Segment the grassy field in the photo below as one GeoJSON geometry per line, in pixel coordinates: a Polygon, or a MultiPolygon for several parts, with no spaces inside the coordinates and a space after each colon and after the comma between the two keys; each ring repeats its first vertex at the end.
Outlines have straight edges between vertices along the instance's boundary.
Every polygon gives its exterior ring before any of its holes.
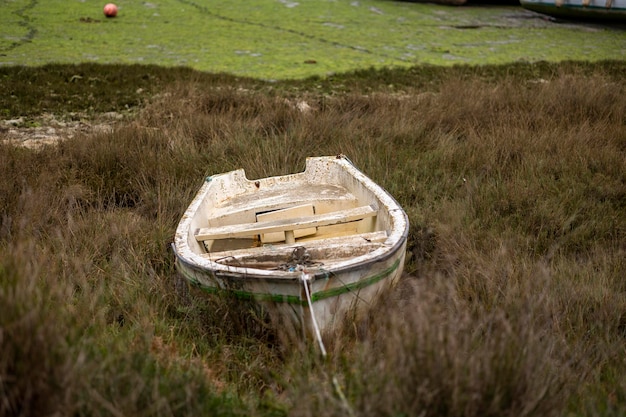
{"type": "Polygon", "coordinates": [[[107,20],[102,13],[103,2],[88,0],[0,0],[0,65],[42,65],[52,63],[72,64],[81,62],[183,66],[210,72],[221,72],[266,79],[302,78],[315,75],[320,76],[367,68],[408,67],[418,64],[447,65],[576,60],[594,61],[626,58],[626,33],[622,27],[553,21],[516,6],[478,6],[450,7],[410,2],[383,0],[337,1],[323,0],[292,1],[259,0],[247,1],[244,5],[226,0],[156,0],[148,2],[119,0],[119,17],[107,20]]]}
{"type": "MultiPolygon", "coordinates": [[[[0,68],[0,109],[8,120],[23,117],[22,128],[37,124],[41,114],[55,114],[55,121],[88,123],[110,111],[123,116],[106,130],[76,134],[55,145],[36,150],[0,143],[0,415],[179,416],[215,415],[302,416],[624,416],[626,407],[626,63],[609,61],[596,63],[526,64],[473,67],[420,67],[392,70],[367,70],[326,78],[273,82],[196,72],[183,68],[86,64],[0,68]],[[188,290],[178,280],[169,248],[178,219],[206,175],[245,166],[251,178],[300,171],[307,155],[346,154],[368,175],[391,192],[410,216],[409,258],[399,287],[363,322],[325,339],[330,357],[321,361],[314,345],[274,331],[246,305],[188,290]],[[304,100],[314,110],[302,114],[294,104],[304,100]]],[[[7,138],[14,126],[2,126],[0,137],[7,138]]]]}

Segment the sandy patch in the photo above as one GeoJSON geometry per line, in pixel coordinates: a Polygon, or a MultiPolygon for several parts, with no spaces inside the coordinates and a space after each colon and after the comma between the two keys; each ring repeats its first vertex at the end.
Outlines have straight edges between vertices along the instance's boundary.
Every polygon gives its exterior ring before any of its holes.
{"type": "Polygon", "coordinates": [[[0,121],[0,141],[32,149],[37,149],[47,145],[53,145],[64,139],[72,138],[77,135],[85,135],[108,132],[112,131],[115,124],[125,119],[121,113],[111,112],[100,115],[96,118],[81,117],[76,114],[70,115],[69,120],[64,120],[52,114],[46,114],[32,118],[20,117],[0,121]]]}

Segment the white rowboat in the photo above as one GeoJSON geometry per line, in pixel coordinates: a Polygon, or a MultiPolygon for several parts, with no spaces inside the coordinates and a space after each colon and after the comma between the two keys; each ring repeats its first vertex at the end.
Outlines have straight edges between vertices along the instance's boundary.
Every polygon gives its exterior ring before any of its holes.
{"type": "Polygon", "coordinates": [[[347,318],[355,318],[367,310],[385,289],[395,284],[402,273],[409,225],[407,215],[392,196],[357,169],[348,159],[341,156],[307,158],[305,172],[253,180],[247,179],[243,169],[208,177],[184,214],[177,228],[173,246],[176,254],[178,271],[192,283],[210,292],[225,291],[243,299],[253,300],[274,310],[309,333],[315,325],[322,333],[338,329],[347,318]]]}

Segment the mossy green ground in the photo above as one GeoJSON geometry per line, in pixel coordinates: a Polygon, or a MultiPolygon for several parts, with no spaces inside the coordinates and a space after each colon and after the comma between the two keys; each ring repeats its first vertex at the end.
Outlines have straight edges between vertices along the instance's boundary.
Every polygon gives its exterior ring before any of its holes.
{"type": "Polygon", "coordinates": [[[201,71],[222,72],[268,79],[301,78],[314,75],[320,76],[371,67],[408,66],[423,64],[445,65],[460,64],[497,64],[522,61],[605,60],[626,58],[626,32],[623,27],[552,21],[516,6],[450,7],[384,0],[251,0],[243,3],[226,0],[160,0],[144,1],[118,0],[119,16],[108,20],[102,13],[103,1],[81,0],[0,0],[0,65],[41,65],[49,63],[136,63],[169,66],[188,66],[201,71]]]}

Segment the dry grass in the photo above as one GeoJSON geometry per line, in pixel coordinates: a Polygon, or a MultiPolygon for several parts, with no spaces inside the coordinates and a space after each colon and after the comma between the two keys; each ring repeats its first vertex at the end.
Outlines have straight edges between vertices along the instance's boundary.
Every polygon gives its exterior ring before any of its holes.
{"type": "Polygon", "coordinates": [[[614,72],[597,68],[587,73],[565,65],[534,76],[529,68],[494,77],[468,70],[444,70],[435,83],[428,80],[432,73],[405,72],[401,92],[368,86],[333,95],[303,86],[241,88],[230,80],[179,79],[151,99],[132,120],[107,133],[77,137],[37,152],[0,144],[0,310],[0,415],[74,414],[79,415],[356,415],[377,416],[624,415],[626,411],[626,236],[626,84],[614,72]],[[400,201],[410,215],[411,229],[406,277],[389,299],[373,310],[370,318],[325,341],[331,352],[328,362],[319,360],[313,347],[291,346],[244,305],[181,290],[168,248],[177,221],[205,175],[245,167],[250,178],[302,170],[305,156],[343,153],[400,201]],[[302,100],[312,109],[298,110],[302,100]]]}

